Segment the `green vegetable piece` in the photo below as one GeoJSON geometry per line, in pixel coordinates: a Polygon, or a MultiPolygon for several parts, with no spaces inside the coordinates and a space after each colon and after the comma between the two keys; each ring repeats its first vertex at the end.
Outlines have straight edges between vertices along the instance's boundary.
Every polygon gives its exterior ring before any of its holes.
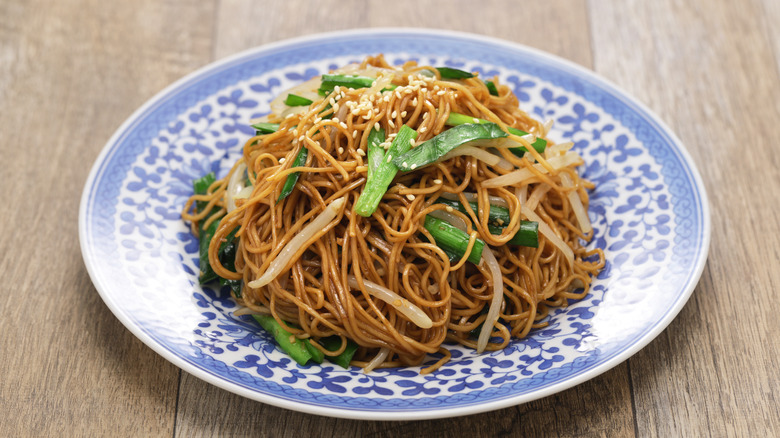
{"type": "Polygon", "coordinates": [[[280,349],[287,354],[300,365],[305,365],[312,357],[304,342],[294,337],[290,332],[285,329],[270,315],[252,315],[255,320],[260,324],[262,328],[272,335],[280,349]]]}
{"type": "MultiPolygon", "coordinates": [[[[464,124],[471,124],[475,123],[482,124],[486,124],[493,123],[486,120],[473,117],[458,113],[451,112],[448,117],[446,124],[452,126],[456,126],[464,124]]],[[[544,152],[547,144],[546,140],[542,138],[537,138],[536,141],[531,145],[535,150],[540,153],[544,152]]],[[[508,132],[518,136],[526,135],[529,133],[515,128],[509,127],[508,132]]],[[[521,156],[528,150],[524,147],[520,147],[516,148],[509,148],[516,155],[521,156]]]]}
{"type": "MultiPolygon", "coordinates": [[[[218,278],[209,264],[208,251],[209,244],[218,226],[219,221],[212,222],[207,229],[203,229],[203,225],[208,218],[206,216],[200,223],[199,261],[200,271],[199,281],[202,285],[218,278]]],[[[193,181],[193,189],[195,194],[203,195],[206,194],[208,189],[216,180],[215,174],[213,172],[193,181]]],[[[196,201],[196,210],[200,211],[204,209],[208,203],[207,201],[196,201]]]]}
{"type": "Polygon", "coordinates": [[[298,95],[292,94],[288,94],[284,102],[285,105],[293,107],[298,106],[306,106],[310,105],[314,102],[307,98],[298,95]]]}
{"type": "MultiPolygon", "coordinates": [[[[538,248],[538,222],[522,220],[518,232],[514,235],[512,239],[507,242],[508,244],[529,247],[538,248]]],[[[496,235],[500,235],[503,231],[504,227],[495,226],[489,223],[488,228],[491,234],[496,235]]]]}
{"type": "MultiPolygon", "coordinates": [[[[238,228],[236,228],[226,236],[226,241],[221,244],[218,256],[221,264],[228,270],[235,271],[235,260],[238,249],[239,238],[235,237],[238,228]]],[[[233,280],[222,278],[220,277],[219,281],[222,286],[228,285],[237,297],[241,297],[241,292],[242,280],[233,280]]]]}
{"type": "Polygon", "coordinates": [[[391,160],[406,153],[411,147],[410,141],[417,138],[417,132],[405,124],[400,129],[392,143],[386,155],[384,160],[373,173],[371,180],[366,182],[362,192],[355,206],[355,210],[360,216],[368,217],[372,215],[398,171],[397,165],[391,160]]]}
{"type": "MultiPolygon", "coordinates": [[[[349,369],[349,364],[358,348],[358,344],[347,338],[347,345],[342,353],[337,356],[329,356],[328,359],[332,362],[337,364],[346,369],[349,369]]],[[[337,351],[341,346],[341,338],[338,336],[332,336],[320,339],[319,343],[329,351],[337,351]]]]}
{"type": "Polygon", "coordinates": [[[490,81],[484,81],[487,88],[490,94],[494,96],[499,96],[499,94],[496,86],[494,82],[490,81]]]}
{"type": "Polygon", "coordinates": [[[367,148],[367,162],[368,166],[367,177],[367,183],[371,180],[376,171],[385,160],[385,149],[379,145],[385,140],[385,130],[381,128],[377,130],[373,128],[369,134],[367,148]]]}
{"type": "Polygon", "coordinates": [[[492,123],[482,124],[472,123],[455,126],[439,134],[408,152],[399,156],[393,155],[393,162],[401,171],[407,171],[422,167],[436,161],[455,148],[467,142],[478,140],[486,140],[506,137],[507,133],[500,129],[498,125],[492,123]]]}
{"type": "MultiPolygon", "coordinates": [[[[427,215],[425,219],[424,226],[431,234],[435,240],[437,245],[444,249],[449,250],[459,255],[459,259],[465,254],[469,241],[469,235],[447,222],[443,220],[427,215]]],[[[479,264],[485,243],[480,239],[477,238],[467,259],[472,263],[479,264]]]]}
{"type": "MultiPolygon", "coordinates": [[[[504,207],[493,205],[491,204],[489,214],[489,222],[498,226],[506,226],[510,221],[511,217],[508,209],[504,207]]],[[[436,202],[442,204],[447,205],[460,211],[468,216],[469,213],[463,204],[456,200],[451,200],[443,198],[439,198],[436,202]]],[[[478,211],[478,202],[469,202],[471,208],[477,215],[478,211]]]]}
{"type": "Polygon", "coordinates": [[[307,350],[312,357],[313,361],[319,364],[323,363],[325,356],[323,352],[311,344],[314,342],[310,339],[302,339],[303,342],[307,350]]]}
{"type": "MultiPolygon", "coordinates": [[[[277,204],[289,195],[293,191],[294,187],[298,180],[301,172],[295,172],[288,175],[279,197],[277,200],[277,204]]],[[[299,152],[293,162],[291,167],[300,167],[304,165],[306,161],[308,154],[308,150],[306,147],[302,146],[299,152]]]]}
{"type": "Polygon", "coordinates": [[[250,126],[256,129],[258,135],[261,134],[268,134],[273,133],[278,131],[280,126],[278,123],[257,123],[250,126]]]}
{"type": "Polygon", "coordinates": [[[472,78],[476,76],[472,73],[458,69],[446,67],[437,67],[437,71],[438,70],[442,79],[463,79],[472,78]]]}
{"type": "MultiPolygon", "coordinates": [[[[321,95],[328,95],[337,86],[356,89],[365,88],[370,88],[376,79],[376,78],[353,75],[327,74],[322,76],[321,86],[317,92],[321,95]]],[[[383,91],[396,89],[398,87],[394,85],[390,85],[381,91],[383,91]]]]}

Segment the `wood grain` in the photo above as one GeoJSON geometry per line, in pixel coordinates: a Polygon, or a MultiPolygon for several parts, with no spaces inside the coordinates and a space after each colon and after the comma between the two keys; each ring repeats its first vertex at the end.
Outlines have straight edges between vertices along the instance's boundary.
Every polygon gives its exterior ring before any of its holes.
{"type": "Polygon", "coordinates": [[[780,197],[780,154],[776,154],[780,115],[780,7],[775,0],[727,1],[533,1],[485,0],[479,3],[451,0],[443,7],[412,0],[250,1],[246,0],[101,2],[97,0],[6,0],[0,3],[0,177],[6,191],[5,226],[0,234],[0,268],[5,284],[0,302],[0,436],[335,436],[780,436],[780,381],[775,364],[780,356],[780,304],[772,293],[780,288],[780,215],[774,205],[780,197]],[[691,300],[664,333],[628,361],[575,388],[524,405],[452,419],[409,422],[356,421],[301,414],[242,398],[203,382],[171,365],[135,338],[102,303],[81,261],[77,228],[79,198],[90,166],[113,131],[141,104],[171,82],[208,62],[258,45],[307,34],[359,27],[425,27],[471,32],[529,45],[579,63],[610,79],[656,111],[682,139],[701,172],[712,207],[713,238],[708,263],[691,300]]]}
{"type": "Polygon", "coordinates": [[[711,203],[713,232],[709,259],[702,280],[678,319],[654,342],[631,360],[633,388],[637,404],[648,409],[637,410],[637,426],[642,435],[679,436],[702,434],[713,436],[756,436],[767,430],[778,430],[780,423],[777,395],[780,387],[775,361],[780,355],[780,343],[774,335],[780,328],[777,317],[780,303],[774,296],[780,283],[778,226],[780,219],[776,207],[780,175],[775,144],[778,134],[780,84],[775,55],[759,3],[720,2],[716,9],[708,3],[663,1],[611,4],[595,1],[590,3],[596,71],[615,81],[657,111],[681,137],[700,168],[711,203]]]}
{"type": "Polygon", "coordinates": [[[89,278],[80,255],[77,228],[79,199],[89,168],[109,136],[130,113],[165,85],[210,60],[213,28],[200,27],[213,13],[213,3],[195,2],[184,13],[175,2],[146,1],[120,4],[95,1],[41,1],[0,1],[0,46],[2,50],[0,126],[3,162],[2,179],[10,207],[4,210],[5,226],[0,238],[0,267],[5,285],[0,303],[3,335],[0,339],[0,436],[107,435],[170,436],[173,432],[179,371],[129,333],[103,304],[89,278]]]}

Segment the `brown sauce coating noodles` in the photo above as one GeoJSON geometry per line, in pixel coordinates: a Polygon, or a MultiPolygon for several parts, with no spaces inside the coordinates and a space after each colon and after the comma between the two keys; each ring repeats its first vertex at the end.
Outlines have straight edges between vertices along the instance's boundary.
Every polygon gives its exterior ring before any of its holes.
{"type": "Polygon", "coordinates": [[[484,321],[492,296],[493,280],[487,267],[466,262],[452,263],[423,226],[425,215],[446,208],[436,200],[449,192],[466,204],[465,192],[475,194],[480,209],[467,215],[455,211],[450,213],[464,220],[493,253],[501,268],[504,297],[492,335],[502,340],[487,345],[487,350],[503,349],[512,339],[527,336],[532,329],[542,327],[550,309],[586,295],[593,277],[605,265],[602,250],[587,251],[581,244],[592,236],[582,234],[567,194],[573,190],[587,209],[589,183],[578,176],[574,164],[555,171],[534,148],[521,159],[502,147],[491,151],[516,169],[490,165],[472,156],[460,156],[397,175],[373,216],[365,218],[352,211],[367,178],[366,148],[370,130],[379,125],[390,136],[406,124],[418,132],[417,145],[444,131],[450,111],[477,117],[544,137],[547,128],[518,108],[518,101],[507,86],[496,83],[500,95],[492,96],[480,77],[456,81],[420,75],[422,68],[411,62],[395,69],[380,56],[367,58],[356,70],[362,74],[387,75],[392,71],[393,91],[340,88],[299,113],[280,119],[280,131],[248,140],[242,154],[254,189],[246,199],[236,199],[237,208],[226,214],[225,190],[232,174],[210,186],[209,195],[195,196],[185,206],[183,217],[193,223],[193,231],[210,209],[220,209],[220,224],[210,246],[209,259],[218,276],[245,281],[239,304],[274,316],[281,324],[292,323],[301,328],[287,327],[295,336],[320,338],[336,335],[354,340],[360,347],[353,363],[365,366],[385,349],[381,366],[419,365],[429,353],[443,352],[445,358],[426,371],[441,365],[450,355],[442,343],[453,342],[476,348],[474,333],[484,321]],[[344,197],[346,202],[331,221],[295,253],[282,272],[267,285],[255,289],[246,285],[262,275],[287,243],[334,200],[344,197]],[[575,254],[572,265],[561,250],[540,232],[538,248],[507,245],[522,220],[520,197],[536,204],[532,209],[575,254]],[[390,304],[372,296],[363,285],[364,280],[384,286],[420,308],[432,320],[431,328],[420,328],[390,304]],[[501,198],[510,211],[510,222],[502,235],[491,235],[488,229],[489,197],[501,198]],[[224,268],[216,257],[220,242],[236,227],[239,243],[235,273],[224,268]],[[533,176],[511,186],[484,188],[482,182],[527,167],[533,176]],[[293,193],[277,203],[287,175],[301,172],[293,193]],[[291,168],[293,160],[304,145],[309,151],[304,167],[291,168]],[[209,201],[208,209],[195,214],[192,207],[195,200],[209,201]],[[543,184],[550,188],[540,198],[531,200],[533,192],[543,184]],[[572,188],[562,183],[560,173],[567,173],[574,181],[572,188]],[[349,287],[349,276],[357,278],[358,287],[349,287]]]}

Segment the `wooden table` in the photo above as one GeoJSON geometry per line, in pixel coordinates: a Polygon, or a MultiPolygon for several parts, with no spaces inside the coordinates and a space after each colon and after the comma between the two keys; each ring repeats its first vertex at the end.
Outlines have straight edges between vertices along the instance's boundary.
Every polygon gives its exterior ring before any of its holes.
{"type": "Polygon", "coordinates": [[[780,301],[774,296],[780,288],[780,217],[777,206],[780,192],[780,2],[769,0],[746,2],[697,0],[609,1],[483,1],[479,3],[451,0],[437,10],[417,0],[361,1],[146,0],[119,2],[88,0],[3,0],[0,4],[0,141],[3,160],[0,175],[6,199],[0,236],[0,272],[5,280],[0,305],[0,436],[48,435],[135,436],[246,435],[269,436],[494,436],[498,435],[717,436],[780,436],[780,301]],[[88,276],[80,254],[77,229],[79,199],[91,164],[112,133],[136,108],[168,84],[200,66],[241,50],[290,37],[325,31],[374,26],[407,26],[441,28],[489,35],[539,48],[586,66],[613,81],[657,112],[681,137],[702,173],[712,208],[712,241],[707,267],[690,301],[666,331],[631,359],[585,384],[537,401],[499,411],[453,419],[413,422],[351,421],[300,414],[245,399],[200,381],[164,360],[125,329],[102,302],[88,276]]]}

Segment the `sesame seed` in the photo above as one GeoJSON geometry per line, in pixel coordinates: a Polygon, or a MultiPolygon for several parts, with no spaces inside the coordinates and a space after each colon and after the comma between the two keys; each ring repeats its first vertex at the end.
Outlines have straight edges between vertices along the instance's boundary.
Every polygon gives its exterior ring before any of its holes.
{"type": "Polygon", "coordinates": [[[390,95],[388,94],[383,97],[383,101],[385,102],[389,102],[390,100],[390,95]]]}
{"type": "Polygon", "coordinates": [[[386,161],[388,163],[390,163],[392,159],[392,156],[388,154],[386,161]]]}
{"type": "Polygon", "coordinates": [[[322,121],[321,117],[317,116],[314,120],[314,124],[317,124],[321,122],[322,121]]]}
{"type": "Polygon", "coordinates": [[[503,219],[497,219],[498,226],[499,225],[503,225],[504,221],[503,219]]]}
{"type": "Polygon", "coordinates": [[[410,168],[412,170],[416,169],[417,165],[418,164],[412,164],[410,168]]]}
{"type": "Polygon", "coordinates": [[[347,124],[344,122],[340,122],[339,125],[340,126],[345,129],[348,129],[347,124]]]}
{"type": "Polygon", "coordinates": [[[388,123],[391,128],[395,128],[395,125],[392,119],[390,119],[389,118],[388,123]]]}
{"type": "Polygon", "coordinates": [[[427,112],[423,114],[423,120],[427,119],[427,118],[429,115],[429,113],[427,112]]]}
{"type": "Polygon", "coordinates": [[[331,120],[336,123],[339,123],[340,121],[338,117],[333,117],[331,120]]]}
{"type": "Polygon", "coordinates": [[[404,94],[410,94],[414,91],[412,89],[408,88],[407,87],[404,91],[404,94]]]}
{"type": "Polygon", "coordinates": [[[397,111],[394,110],[391,115],[392,118],[396,118],[397,116],[397,111]]]}
{"type": "Polygon", "coordinates": [[[406,116],[407,114],[406,110],[405,112],[404,110],[401,114],[401,116],[402,118],[406,116]]]}
{"type": "Polygon", "coordinates": [[[442,180],[440,179],[434,179],[433,182],[435,184],[442,184],[442,180]]]}
{"type": "Polygon", "coordinates": [[[341,154],[343,154],[344,150],[344,148],[343,147],[339,147],[338,149],[338,153],[341,154]]]}
{"type": "Polygon", "coordinates": [[[414,201],[415,199],[415,195],[411,194],[407,194],[406,197],[409,201],[414,201]]]}
{"type": "Polygon", "coordinates": [[[433,91],[436,91],[440,89],[439,85],[435,85],[433,88],[433,91]]]}
{"type": "Polygon", "coordinates": [[[352,115],[358,115],[360,111],[356,108],[357,109],[353,109],[351,112],[352,115]]]}
{"type": "Polygon", "coordinates": [[[286,160],[286,158],[285,157],[281,157],[279,160],[279,164],[283,164],[286,160]]]}
{"type": "Polygon", "coordinates": [[[479,123],[481,121],[477,118],[473,118],[473,122],[475,123],[479,123]]]}
{"type": "Polygon", "coordinates": [[[428,89],[427,91],[427,88],[424,87],[419,90],[423,93],[427,93],[428,89]]]}
{"type": "Polygon", "coordinates": [[[409,142],[412,147],[416,146],[415,145],[415,139],[411,138],[409,142]]]}
{"type": "Polygon", "coordinates": [[[381,129],[379,122],[375,122],[374,127],[375,130],[378,131],[381,129]]]}
{"type": "Polygon", "coordinates": [[[293,135],[296,136],[300,135],[299,134],[299,131],[296,129],[293,130],[293,135]]]}
{"type": "Polygon", "coordinates": [[[424,126],[420,128],[419,133],[423,133],[427,131],[427,127],[424,126]]]}
{"type": "Polygon", "coordinates": [[[397,89],[395,92],[396,98],[401,99],[402,97],[399,90],[397,89]]]}
{"type": "Polygon", "coordinates": [[[445,209],[446,211],[451,213],[452,212],[454,211],[453,207],[449,206],[446,206],[445,209]]]}
{"type": "Polygon", "coordinates": [[[289,340],[288,338],[289,342],[289,343],[294,344],[296,341],[296,337],[294,335],[290,335],[289,340]]]}
{"type": "Polygon", "coordinates": [[[436,93],[438,94],[436,95],[441,96],[445,94],[445,90],[442,90],[436,93]]]}
{"type": "Polygon", "coordinates": [[[402,165],[402,167],[407,168],[405,167],[409,167],[408,166],[407,162],[403,162],[402,165]]]}
{"type": "Polygon", "coordinates": [[[329,100],[329,103],[332,105],[330,106],[335,106],[336,104],[335,100],[332,96],[329,100]]]}
{"type": "Polygon", "coordinates": [[[418,102],[418,98],[416,97],[415,97],[412,102],[413,107],[414,106],[417,106],[418,102]]]}
{"type": "Polygon", "coordinates": [[[366,155],[364,151],[362,149],[358,149],[357,152],[357,154],[361,156],[365,156],[366,155]]]}
{"type": "Polygon", "coordinates": [[[334,92],[339,93],[340,91],[340,89],[341,87],[337,85],[335,86],[334,87],[334,92]]]}
{"type": "Polygon", "coordinates": [[[397,133],[392,133],[388,135],[389,138],[393,138],[397,136],[397,133]]]}
{"type": "Polygon", "coordinates": [[[305,137],[306,136],[302,135],[298,138],[298,141],[302,142],[303,140],[304,142],[305,137]]]}
{"type": "Polygon", "coordinates": [[[332,107],[334,111],[334,112],[339,110],[339,105],[340,104],[336,103],[332,105],[332,107]]]}
{"type": "Polygon", "coordinates": [[[357,137],[358,131],[356,130],[354,131],[353,131],[352,135],[353,139],[357,137]]]}

